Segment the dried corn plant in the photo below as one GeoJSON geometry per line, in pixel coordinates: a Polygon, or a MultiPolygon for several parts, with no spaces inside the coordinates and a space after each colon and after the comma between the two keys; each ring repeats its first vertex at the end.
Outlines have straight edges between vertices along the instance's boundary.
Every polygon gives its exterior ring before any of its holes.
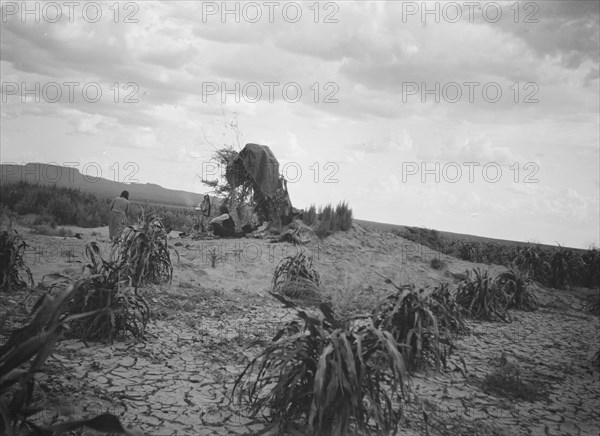
{"type": "Polygon", "coordinates": [[[307,256],[304,252],[300,252],[293,256],[288,256],[282,259],[275,269],[272,280],[273,292],[296,300],[304,300],[309,303],[321,303],[323,299],[320,288],[320,276],[311,256],[307,256]]]}
{"type": "Polygon", "coordinates": [[[85,268],[91,274],[82,280],[78,291],[73,297],[68,307],[69,313],[73,314],[105,309],[105,311],[97,314],[90,319],[74,321],[75,328],[67,335],[87,340],[113,340],[123,338],[127,333],[131,333],[134,337],[139,338],[144,336],[145,327],[150,318],[150,308],[137,287],[133,286],[133,280],[129,275],[127,265],[107,261],[102,258],[99,246],[94,242],[86,244],[85,251],[90,261],[85,268]]]}
{"type": "Polygon", "coordinates": [[[109,414],[105,414],[89,419],[74,420],[71,416],[67,422],[50,425],[41,425],[30,421],[31,416],[43,411],[50,405],[34,401],[35,375],[43,371],[43,365],[52,352],[56,342],[63,332],[71,330],[73,322],[97,315],[105,310],[103,309],[86,313],[64,316],[70,301],[81,291],[82,281],[77,281],[53,296],[47,292],[35,303],[31,321],[25,326],[14,331],[0,349],[0,434],[9,436],[25,434],[32,435],[56,435],[86,427],[103,433],[120,434],[135,436],[138,432],[124,428],[116,416],[109,414]]]}
{"type": "MultiPolygon", "coordinates": [[[[281,329],[256,358],[251,361],[237,379],[233,388],[232,397],[237,391],[239,401],[247,405],[252,416],[267,412],[268,428],[282,434],[302,428],[308,434],[331,435],[340,436],[350,434],[388,434],[397,430],[402,404],[406,393],[408,378],[403,358],[392,335],[375,327],[369,319],[365,322],[349,322],[336,316],[329,304],[320,304],[318,317],[297,309],[297,315],[304,324],[294,320],[281,329]]],[[[277,297],[289,307],[295,307],[293,302],[277,297]]]]}
{"type": "Polygon", "coordinates": [[[515,268],[503,273],[495,278],[495,285],[503,292],[507,295],[509,299],[508,308],[529,311],[535,311],[539,306],[537,299],[528,289],[530,285],[531,281],[528,275],[515,268]]]}
{"type": "Polygon", "coordinates": [[[387,279],[385,280],[396,288],[382,300],[372,313],[372,319],[375,327],[390,332],[398,344],[410,370],[419,369],[427,365],[434,366],[438,371],[443,363],[444,367],[448,358],[454,347],[453,336],[463,331],[465,327],[461,313],[456,304],[452,295],[448,293],[447,285],[441,285],[437,288],[425,288],[417,289],[414,285],[398,286],[387,279]]]}
{"type": "Polygon", "coordinates": [[[166,230],[160,218],[153,214],[144,215],[143,224],[139,228],[129,227],[124,230],[120,244],[114,246],[112,257],[116,259],[120,273],[128,276],[136,287],[149,283],[155,284],[170,283],[173,275],[173,270],[170,252],[172,250],[179,256],[175,248],[168,244],[166,230]]]}
{"type": "Polygon", "coordinates": [[[494,279],[489,275],[488,271],[477,268],[468,272],[467,278],[460,283],[458,289],[456,297],[456,301],[465,309],[468,314],[477,319],[510,321],[507,310],[511,302],[511,298],[502,288],[498,286],[494,279]]]}

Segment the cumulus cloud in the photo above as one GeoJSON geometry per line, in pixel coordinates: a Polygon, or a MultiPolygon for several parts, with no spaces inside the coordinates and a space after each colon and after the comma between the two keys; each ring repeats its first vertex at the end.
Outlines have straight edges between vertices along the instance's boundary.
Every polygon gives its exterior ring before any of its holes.
{"type": "MultiPolygon", "coordinates": [[[[597,223],[598,217],[598,62],[598,2],[519,2],[519,22],[513,20],[514,2],[502,3],[504,17],[497,23],[486,22],[478,9],[471,23],[465,13],[459,23],[422,23],[419,17],[402,22],[400,2],[359,2],[319,3],[319,21],[315,22],[313,3],[300,3],[303,19],[293,24],[282,18],[280,5],[272,23],[265,14],[259,23],[227,21],[220,15],[202,16],[209,2],[139,2],[138,24],[114,23],[107,3],[102,5],[105,16],[100,22],[25,23],[10,17],[0,28],[0,67],[4,81],[25,84],[55,82],[100,83],[104,97],[94,104],[81,98],[54,103],[23,101],[20,95],[2,94],[2,159],[30,156],[42,161],[70,155],[85,134],[86,152],[92,160],[106,151],[116,157],[146,151],[148,161],[163,160],[176,167],[214,150],[202,133],[208,133],[216,147],[234,141],[222,135],[229,127],[212,123],[224,113],[239,113],[241,130],[249,134],[242,141],[270,143],[280,161],[303,160],[307,167],[316,161],[323,163],[336,159],[345,164],[339,178],[357,185],[357,197],[373,208],[382,209],[371,201],[412,208],[416,216],[449,217],[454,209],[462,221],[473,213],[487,218],[526,215],[533,221],[545,217],[562,225],[566,221],[597,223]],[[398,168],[409,160],[432,162],[497,162],[511,178],[507,165],[540,162],[539,184],[469,184],[472,195],[464,196],[464,187],[423,184],[417,175],[413,184],[402,182],[398,168]],[[456,103],[406,92],[407,82],[430,88],[450,83],[478,82],[474,102],[465,101],[467,90],[463,85],[463,99],[456,103]],[[252,81],[262,87],[262,98],[257,102],[219,91],[208,96],[206,85],[212,82],[231,90],[238,83],[241,88],[252,81]],[[286,101],[280,88],[291,81],[300,84],[303,98],[296,102],[286,101]],[[481,97],[485,83],[499,84],[503,99],[493,104],[481,97]],[[524,23],[528,8],[534,7],[539,23],[524,23]],[[125,103],[127,84],[135,84],[134,103],[125,103]],[[280,83],[271,102],[264,82],[280,83]],[[322,22],[329,12],[338,23],[322,22]],[[533,96],[538,101],[525,104],[524,98],[533,96]],[[115,102],[115,82],[120,92],[115,102]]],[[[338,194],[339,184],[315,193],[313,184],[295,186],[302,198],[338,194]]],[[[182,175],[172,174],[173,183],[182,175]]]]}

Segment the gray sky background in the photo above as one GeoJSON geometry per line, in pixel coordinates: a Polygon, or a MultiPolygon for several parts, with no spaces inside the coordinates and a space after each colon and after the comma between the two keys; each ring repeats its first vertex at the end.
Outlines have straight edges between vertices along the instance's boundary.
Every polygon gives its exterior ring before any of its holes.
{"type": "Polygon", "coordinates": [[[588,247],[599,242],[599,10],[597,1],[499,2],[426,2],[351,2],[230,2],[224,15],[221,2],[121,2],[116,8],[113,1],[71,5],[67,2],[2,2],[0,71],[2,76],[1,162],[77,162],[80,169],[101,168],[103,178],[156,183],[169,188],[206,192],[198,177],[216,146],[237,141],[224,121],[236,112],[243,143],[252,142],[269,145],[285,170],[292,201],[298,207],[347,200],[358,218],[501,238],[588,247]],[[135,162],[135,174],[125,165],[135,162]],[[96,98],[97,83],[103,93],[96,98]]]}

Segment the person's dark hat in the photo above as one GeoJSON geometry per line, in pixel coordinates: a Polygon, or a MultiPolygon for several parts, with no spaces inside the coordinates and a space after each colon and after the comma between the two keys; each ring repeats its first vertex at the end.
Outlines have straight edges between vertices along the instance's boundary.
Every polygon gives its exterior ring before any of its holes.
{"type": "Polygon", "coordinates": [[[219,210],[220,210],[221,215],[222,214],[228,214],[229,212],[228,208],[224,205],[221,205],[219,210]]]}
{"type": "Polygon", "coordinates": [[[128,199],[129,197],[129,192],[126,190],[122,191],[122,192],[120,196],[123,198],[128,199]]]}

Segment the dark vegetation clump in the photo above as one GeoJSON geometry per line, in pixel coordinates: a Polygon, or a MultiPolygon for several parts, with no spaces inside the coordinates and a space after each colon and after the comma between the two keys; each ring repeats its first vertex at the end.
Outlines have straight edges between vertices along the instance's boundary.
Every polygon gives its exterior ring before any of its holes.
{"type": "Polygon", "coordinates": [[[83,227],[96,227],[108,225],[108,213],[109,199],[102,200],[91,194],[82,192],[77,189],[38,185],[23,181],[12,184],[3,184],[0,188],[0,203],[20,215],[33,213],[42,216],[33,225],[49,224],[52,229],[57,225],[75,225],[83,227]]]}
{"type": "Polygon", "coordinates": [[[316,223],[317,219],[317,212],[316,207],[313,203],[303,214],[303,219],[304,223],[308,226],[311,226],[316,223]]]}
{"type": "Polygon", "coordinates": [[[440,234],[436,230],[416,227],[408,227],[403,231],[397,230],[393,233],[406,239],[420,244],[441,252],[443,251],[443,242],[440,234]]]}
{"type": "Polygon", "coordinates": [[[33,278],[30,269],[25,263],[25,252],[27,245],[18,232],[9,225],[7,230],[3,230],[0,234],[0,289],[4,292],[19,289],[23,289],[33,285],[33,278]]]}
{"type": "MultiPolygon", "coordinates": [[[[37,215],[31,224],[35,233],[53,236],[71,236],[69,230],[63,229],[56,230],[57,226],[71,225],[87,228],[101,227],[108,225],[110,199],[102,199],[93,194],[83,192],[78,189],[65,188],[33,184],[24,181],[16,183],[0,185],[0,205],[8,208],[19,215],[32,214],[37,215]]],[[[192,209],[162,205],[150,205],[131,199],[130,220],[142,219],[145,212],[152,212],[160,216],[165,228],[186,231],[191,230],[194,224],[195,214],[192,209]]]]}
{"type": "MultiPolygon", "coordinates": [[[[335,208],[330,204],[323,207],[319,207],[316,217],[317,224],[315,230],[315,234],[321,239],[322,239],[338,231],[346,231],[350,229],[352,225],[353,217],[352,211],[346,202],[340,202],[335,208]]],[[[314,215],[308,218],[314,222],[314,215]]],[[[314,214],[314,207],[311,206],[312,210],[311,214],[314,214]]]]}
{"type": "Polygon", "coordinates": [[[447,266],[446,262],[438,257],[431,259],[430,264],[431,268],[438,270],[442,270],[443,269],[447,266]]]}

